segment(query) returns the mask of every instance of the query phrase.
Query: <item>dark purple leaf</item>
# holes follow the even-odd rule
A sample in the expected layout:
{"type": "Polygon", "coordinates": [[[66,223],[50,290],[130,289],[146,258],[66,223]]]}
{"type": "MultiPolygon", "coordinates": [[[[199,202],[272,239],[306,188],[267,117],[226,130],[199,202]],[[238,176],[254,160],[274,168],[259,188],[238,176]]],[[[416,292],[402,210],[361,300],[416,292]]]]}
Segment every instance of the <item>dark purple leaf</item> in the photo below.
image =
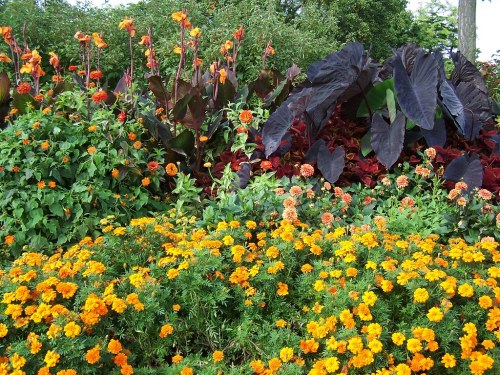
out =
{"type": "Polygon", "coordinates": [[[276,110],[269,118],[265,124],[262,131],[263,143],[265,146],[265,153],[267,158],[278,149],[282,139],[289,130],[293,121],[294,117],[286,102],[276,110]]]}
{"type": "Polygon", "coordinates": [[[0,75],[0,105],[6,104],[9,101],[10,97],[10,91],[11,83],[9,78],[6,72],[1,72],[0,75]]]}
{"type": "Polygon", "coordinates": [[[250,163],[246,162],[242,162],[241,164],[240,162],[240,167],[237,173],[238,179],[238,187],[242,189],[245,188],[249,181],[251,176],[251,170],[252,168],[250,163]]]}
{"type": "Polygon", "coordinates": [[[431,147],[439,146],[443,147],[446,142],[446,129],[445,124],[443,119],[436,119],[434,126],[431,130],[427,130],[422,128],[420,128],[421,133],[424,137],[428,146],[431,147]]]}
{"type": "Polygon", "coordinates": [[[87,88],[84,83],[81,77],[75,72],[73,72],[72,76],[74,80],[82,90],[86,92],[87,90],[87,88]]]}
{"type": "Polygon", "coordinates": [[[182,155],[186,157],[191,157],[194,155],[195,145],[195,138],[191,130],[186,129],[178,135],[170,140],[169,145],[171,149],[177,153],[182,155]]]}
{"type": "Polygon", "coordinates": [[[416,57],[411,76],[408,76],[400,55],[396,55],[394,62],[394,85],[399,105],[406,116],[422,128],[427,129],[432,129],[434,122],[434,118],[437,100],[437,65],[432,55],[426,55],[422,52],[419,52],[416,57]]]}
{"type": "Polygon", "coordinates": [[[472,82],[478,89],[484,93],[488,93],[481,73],[474,64],[467,60],[459,50],[456,54],[452,54],[452,59],[454,63],[455,67],[451,75],[450,82],[456,87],[463,82],[472,82]]]}
{"type": "Polygon", "coordinates": [[[147,112],[142,114],[143,121],[145,126],[148,130],[150,134],[155,140],[160,139],[165,148],[169,148],[169,143],[172,138],[172,135],[168,127],[163,123],[151,112],[147,112]]]}
{"type": "Polygon", "coordinates": [[[322,144],[318,152],[317,157],[317,165],[319,170],[322,174],[324,178],[332,184],[336,182],[341,174],[345,166],[345,149],[341,146],[336,148],[331,154],[326,144],[322,144]]]}
{"type": "Polygon", "coordinates": [[[193,96],[193,93],[188,93],[183,97],[179,100],[176,103],[173,109],[173,120],[176,121],[181,121],[187,114],[188,104],[193,96]]]}
{"type": "Polygon", "coordinates": [[[406,120],[404,115],[402,112],[398,112],[394,123],[390,124],[384,120],[384,119],[380,114],[376,113],[373,115],[371,127],[371,145],[379,161],[388,169],[398,160],[404,145],[405,125],[406,120]]]}
{"type": "Polygon", "coordinates": [[[114,90],[112,90],[116,93],[122,94],[126,94],[128,90],[127,80],[127,76],[125,73],[120,79],[117,84],[114,90]]]}
{"type": "Polygon", "coordinates": [[[161,79],[161,77],[157,76],[148,76],[148,86],[155,96],[155,97],[158,102],[163,108],[167,108],[168,104],[171,99],[170,95],[166,89],[161,79]]]}
{"type": "Polygon", "coordinates": [[[483,168],[480,161],[478,156],[476,154],[470,155],[472,156],[463,155],[455,159],[449,164],[445,170],[443,177],[444,179],[448,179],[457,182],[463,179],[464,182],[468,184],[469,191],[475,187],[479,187],[482,185],[483,175],[483,168]]]}
{"type": "Polygon", "coordinates": [[[326,145],[325,141],[321,139],[312,144],[312,145],[307,152],[303,160],[307,163],[315,162],[317,161],[318,153],[322,150],[324,145],[326,145]]]}
{"type": "Polygon", "coordinates": [[[475,139],[478,135],[481,128],[486,125],[491,116],[491,110],[487,94],[481,90],[472,82],[460,82],[456,90],[457,95],[464,106],[464,114],[465,124],[463,131],[460,129],[465,138],[469,140],[475,139]]]}

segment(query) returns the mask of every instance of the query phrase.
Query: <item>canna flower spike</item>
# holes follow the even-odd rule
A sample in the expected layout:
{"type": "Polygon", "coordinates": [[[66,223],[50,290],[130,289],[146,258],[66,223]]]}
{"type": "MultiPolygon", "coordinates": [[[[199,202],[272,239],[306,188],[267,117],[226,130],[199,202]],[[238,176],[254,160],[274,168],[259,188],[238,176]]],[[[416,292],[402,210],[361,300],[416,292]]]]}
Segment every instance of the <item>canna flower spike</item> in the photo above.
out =
{"type": "Polygon", "coordinates": [[[126,29],[129,34],[129,35],[132,39],[135,35],[135,31],[136,31],[134,24],[133,25],[134,19],[132,18],[125,17],[125,19],[120,22],[118,26],[120,30],[121,29],[126,29]]]}

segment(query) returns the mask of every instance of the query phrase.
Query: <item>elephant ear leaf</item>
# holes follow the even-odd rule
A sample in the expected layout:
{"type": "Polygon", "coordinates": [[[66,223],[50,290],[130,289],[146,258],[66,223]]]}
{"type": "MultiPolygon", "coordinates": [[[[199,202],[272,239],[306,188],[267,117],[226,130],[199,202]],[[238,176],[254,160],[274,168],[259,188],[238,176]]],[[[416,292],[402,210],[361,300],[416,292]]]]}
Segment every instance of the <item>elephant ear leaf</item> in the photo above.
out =
{"type": "Polygon", "coordinates": [[[420,129],[421,133],[424,137],[428,146],[431,147],[439,146],[442,147],[446,144],[446,127],[443,119],[436,119],[434,127],[430,130],[420,129]]]}
{"type": "Polygon", "coordinates": [[[405,117],[402,112],[398,112],[394,121],[392,124],[387,123],[380,114],[375,113],[372,120],[371,129],[371,145],[376,154],[379,161],[388,169],[398,160],[404,145],[405,123],[405,117]]]}
{"type": "Polygon", "coordinates": [[[409,76],[403,63],[401,56],[397,54],[393,61],[394,67],[394,85],[400,107],[406,116],[422,128],[430,130],[434,125],[434,118],[437,99],[437,93],[438,73],[436,61],[432,55],[424,54],[421,50],[416,56],[411,75],[409,76]]]}
{"type": "Polygon", "coordinates": [[[470,155],[472,156],[463,155],[453,160],[446,168],[444,173],[443,178],[458,182],[463,179],[463,180],[468,186],[469,191],[475,187],[479,187],[482,185],[483,177],[483,168],[477,154],[470,155]]]}
{"type": "Polygon", "coordinates": [[[341,146],[336,148],[333,153],[330,152],[326,143],[322,143],[318,149],[317,160],[317,164],[318,168],[326,180],[333,184],[337,181],[345,166],[345,149],[341,146]]]}
{"type": "Polygon", "coordinates": [[[481,128],[486,125],[491,116],[491,110],[487,94],[480,89],[472,82],[460,82],[456,90],[457,95],[465,108],[464,115],[464,127],[460,130],[466,139],[471,140],[477,137],[481,128]]]}

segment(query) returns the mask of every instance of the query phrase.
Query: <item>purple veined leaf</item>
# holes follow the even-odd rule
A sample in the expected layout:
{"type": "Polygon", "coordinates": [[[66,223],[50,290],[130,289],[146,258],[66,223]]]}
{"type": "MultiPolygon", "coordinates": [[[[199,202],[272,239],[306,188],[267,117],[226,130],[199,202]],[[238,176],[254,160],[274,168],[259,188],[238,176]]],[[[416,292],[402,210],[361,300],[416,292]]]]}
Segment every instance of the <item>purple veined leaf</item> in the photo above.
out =
{"type": "Polygon", "coordinates": [[[453,160],[446,168],[444,172],[443,178],[457,182],[463,180],[468,186],[468,191],[472,190],[475,187],[479,187],[482,185],[483,177],[483,168],[477,154],[472,154],[471,156],[463,155],[453,160]]]}
{"type": "Polygon", "coordinates": [[[443,119],[436,119],[434,126],[431,130],[427,130],[422,128],[419,129],[421,133],[425,139],[428,147],[432,147],[439,146],[443,147],[446,142],[446,127],[443,119]]]}
{"type": "Polygon", "coordinates": [[[282,139],[289,130],[293,121],[294,117],[291,111],[288,107],[285,103],[276,110],[268,119],[263,128],[262,135],[266,158],[268,158],[271,154],[277,150],[281,143],[282,139]]]}
{"type": "Polygon", "coordinates": [[[325,179],[332,184],[336,182],[342,173],[345,166],[345,149],[341,146],[336,148],[333,153],[330,152],[327,145],[324,142],[319,149],[317,156],[317,165],[319,170],[322,174],[325,179]]]}
{"type": "Polygon", "coordinates": [[[433,55],[436,61],[438,69],[438,104],[442,110],[446,118],[453,122],[460,132],[464,133],[465,125],[464,108],[452,84],[447,80],[445,70],[443,58],[442,54],[438,52],[434,52],[433,55]]]}
{"type": "Polygon", "coordinates": [[[304,158],[304,161],[307,163],[317,162],[317,158],[320,151],[320,149],[321,151],[325,145],[326,147],[326,143],[323,139],[319,139],[311,145],[304,158]]]}
{"type": "Polygon", "coordinates": [[[487,124],[487,123],[491,117],[491,110],[487,94],[480,89],[472,82],[460,82],[456,88],[457,95],[464,107],[464,129],[460,129],[462,133],[467,140],[475,139],[478,135],[482,127],[487,124]]]}
{"type": "Polygon", "coordinates": [[[455,67],[451,75],[450,82],[456,87],[463,82],[470,82],[474,84],[478,89],[484,93],[488,93],[481,73],[474,64],[467,60],[459,50],[458,52],[452,55],[452,59],[454,63],[455,67]]]}
{"type": "Polygon", "coordinates": [[[400,55],[396,55],[394,62],[394,85],[399,105],[406,116],[422,128],[430,130],[434,125],[434,119],[437,100],[437,93],[438,73],[436,61],[432,55],[427,55],[420,51],[416,57],[411,76],[408,76],[400,55]]]}
{"type": "Polygon", "coordinates": [[[278,149],[284,136],[289,130],[295,117],[300,116],[304,111],[310,99],[312,90],[309,88],[304,88],[293,92],[291,96],[274,112],[273,112],[264,125],[262,133],[263,141],[265,148],[266,159],[267,158],[278,149]]]}
{"type": "Polygon", "coordinates": [[[395,120],[393,124],[389,124],[380,114],[376,113],[373,115],[371,127],[371,145],[379,161],[388,169],[398,160],[404,145],[405,128],[406,118],[402,112],[398,112],[395,120]]]}

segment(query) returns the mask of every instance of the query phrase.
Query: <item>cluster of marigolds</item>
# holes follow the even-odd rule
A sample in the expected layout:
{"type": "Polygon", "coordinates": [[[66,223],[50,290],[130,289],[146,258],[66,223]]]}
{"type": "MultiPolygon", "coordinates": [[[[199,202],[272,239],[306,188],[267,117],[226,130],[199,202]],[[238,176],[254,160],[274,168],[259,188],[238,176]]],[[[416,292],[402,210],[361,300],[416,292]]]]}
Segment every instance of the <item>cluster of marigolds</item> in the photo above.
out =
{"type": "MultiPolygon", "coordinates": [[[[206,280],[221,282],[243,295],[242,308],[263,311],[268,304],[277,302],[293,306],[298,297],[298,290],[310,290],[309,298],[300,311],[293,310],[262,329],[293,333],[286,344],[269,353],[259,354],[242,365],[242,372],[271,375],[296,365],[307,374],[361,374],[400,375],[442,373],[448,369],[479,375],[498,369],[497,344],[500,339],[500,268],[496,265],[500,259],[498,244],[493,238],[484,238],[472,245],[457,237],[445,245],[438,243],[439,236],[410,235],[405,237],[388,232],[385,217],[377,216],[371,225],[345,227],[336,225],[327,217],[319,228],[311,228],[285,209],[286,218],[276,223],[237,222],[219,222],[215,230],[195,229],[187,218],[143,218],[133,220],[129,227],[117,227],[103,218],[105,236],[94,239],[86,238],[68,250],[48,257],[38,253],[25,253],[8,268],[0,271],[1,300],[0,305],[0,374],[63,374],[92,373],[87,366],[103,369],[113,365],[123,374],[132,374],[138,358],[127,347],[134,346],[133,337],[121,342],[112,331],[103,334],[103,328],[123,313],[142,314],[151,286],[160,283],[167,289],[183,272],[195,272],[206,259],[217,258],[226,266],[205,275],[206,280]],[[146,264],[129,265],[129,270],[119,277],[108,275],[107,265],[95,258],[110,242],[114,251],[123,251],[116,241],[126,249],[125,241],[136,241],[148,253],[156,240],[161,242],[162,256],[149,257],[146,264]],[[83,338],[88,345],[78,358],[66,356],[58,350],[60,343],[83,338]],[[271,285],[262,275],[273,275],[271,285]],[[263,288],[272,288],[273,293],[262,293],[263,288]],[[117,286],[128,285],[127,293],[117,286]]],[[[162,358],[182,375],[205,372],[188,361],[191,354],[198,353],[179,353],[173,345],[169,358],[162,358]]],[[[168,348],[176,334],[183,328],[166,319],[153,322],[157,337],[168,348]]],[[[223,369],[225,359],[236,354],[219,348],[206,360],[223,369]]],[[[305,193],[293,188],[282,193],[288,198],[298,199],[305,193]]],[[[171,308],[176,313],[189,310],[190,306],[174,303],[171,308]]],[[[337,187],[337,196],[346,202],[350,199],[337,187]]],[[[268,319],[273,314],[262,314],[268,319]]]]}

